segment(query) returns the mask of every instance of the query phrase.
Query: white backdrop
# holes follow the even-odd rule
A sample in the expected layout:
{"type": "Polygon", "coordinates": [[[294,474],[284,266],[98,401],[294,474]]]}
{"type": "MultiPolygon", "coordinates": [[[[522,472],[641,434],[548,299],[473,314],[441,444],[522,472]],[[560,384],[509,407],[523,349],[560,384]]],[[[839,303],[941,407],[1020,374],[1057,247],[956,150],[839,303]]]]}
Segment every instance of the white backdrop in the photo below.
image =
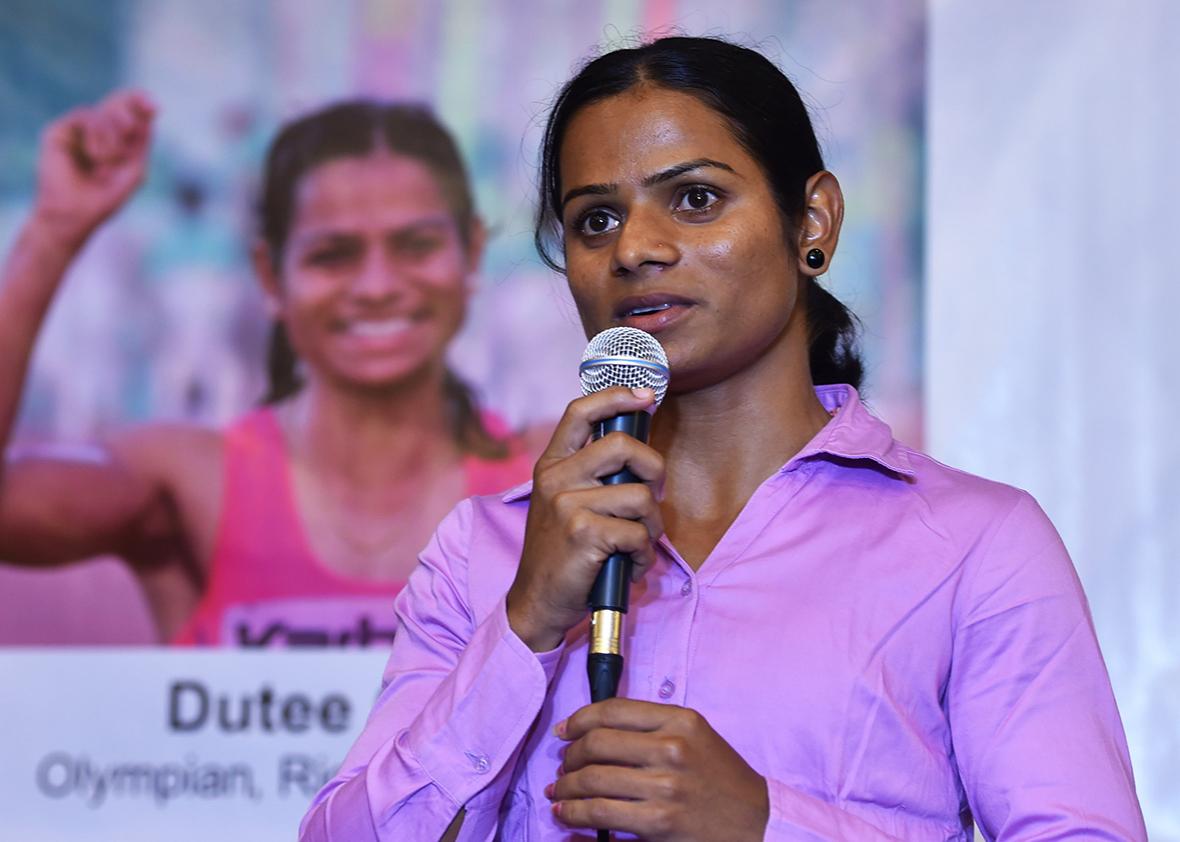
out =
{"type": "Polygon", "coordinates": [[[1180,840],[1180,441],[1173,427],[1180,416],[1180,366],[1175,344],[1180,327],[1180,211],[1180,4],[1166,0],[977,3],[933,0],[929,30],[926,380],[927,446],[937,459],[1026,488],[1036,496],[1062,532],[1084,582],[1126,726],[1142,804],[1152,840],[1180,840]]]}

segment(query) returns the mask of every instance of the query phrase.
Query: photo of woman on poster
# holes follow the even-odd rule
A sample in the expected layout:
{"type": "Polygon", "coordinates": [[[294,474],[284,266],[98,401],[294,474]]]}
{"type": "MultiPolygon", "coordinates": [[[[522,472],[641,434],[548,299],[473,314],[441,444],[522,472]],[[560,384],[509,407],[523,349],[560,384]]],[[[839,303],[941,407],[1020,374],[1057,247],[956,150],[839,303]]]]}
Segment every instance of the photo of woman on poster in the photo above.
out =
{"type": "MultiPolygon", "coordinates": [[[[504,489],[528,477],[532,463],[530,437],[512,434],[447,367],[444,353],[461,324],[486,237],[456,145],[444,127],[424,107],[356,100],[328,105],[283,126],[270,148],[263,175],[253,262],[273,318],[265,404],[221,430],[180,423],[151,423],[118,432],[79,455],[32,451],[9,454],[0,473],[0,559],[9,564],[44,568],[102,554],[117,554],[133,569],[150,606],[161,641],[201,645],[260,646],[389,645],[393,631],[388,609],[437,521],[462,497],[504,489]]],[[[41,323],[71,263],[92,234],[132,196],[144,175],[157,105],[141,92],[123,91],[58,118],[43,134],[35,200],[1,271],[0,308],[7,328],[0,340],[0,441],[6,441],[18,408],[25,371],[41,323]]]]}

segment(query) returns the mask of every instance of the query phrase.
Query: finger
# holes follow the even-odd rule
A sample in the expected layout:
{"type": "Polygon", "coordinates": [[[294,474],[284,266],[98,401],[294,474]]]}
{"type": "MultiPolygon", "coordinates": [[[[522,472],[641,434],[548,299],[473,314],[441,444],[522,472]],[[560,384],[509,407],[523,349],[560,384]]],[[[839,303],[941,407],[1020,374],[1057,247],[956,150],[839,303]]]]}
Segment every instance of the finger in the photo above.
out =
{"type": "Polygon", "coordinates": [[[126,102],[113,103],[107,114],[108,118],[118,137],[125,140],[134,136],[140,129],[141,120],[126,102]]]}
{"type": "Polygon", "coordinates": [[[579,739],[567,745],[562,756],[562,776],[596,767],[663,767],[662,736],[652,732],[602,728],[591,731],[579,739]]]}
{"type": "Polygon", "coordinates": [[[557,737],[570,741],[580,739],[593,729],[604,728],[631,731],[655,731],[672,723],[684,713],[685,709],[678,706],[621,698],[614,698],[584,706],[554,727],[557,737]]]}
{"type": "Polygon", "coordinates": [[[56,149],[68,155],[78,164],[87,169],[92,163],[86,155],[83,145],[85,117],[85,109],[75,109],[67,113],[47,126],[42,135],[42,146],[46,149],[56,149]]]}
{"type": "Polygon", "coordinates": [[[571,517],[576,509],[586,509],[596,514],[639,522],[644,525],[651,540],[657,540],[663,533],[662,515],[652,489],[647,484],[629,483],[612,486],[597,485],[589,488],[573,489],[560,493],[554,500],[554,505],[559,512],[571,517]]]}
{"type": "Polygon", "coordinates": [[[537,494],[547,495],[574,488],[596,488],[602,484],[602,480],[627,468],[642,482],[656,488],[662,486],[665,470],[665,463],[662,455],[646,444],[621,432],[614,432],[597,441],[592,442],[576,452],[559,456],[542,456],[534,470],[534,489],[537,494]]]}
{"type": "Polygon", "coordinates": [[[155,114],[156,107],[154,102],[146,92],[138,89],[126,89],[115,92],[104,101],[104,105],[108,106],[113,109],[125,112],[140,120],[149,118],[155,114]]]}
{"type": "Polygon", "coordinates": [[[619,518],[599,515],[587,510],[582,510],[571,518],[569,538],[572,549],[584,554],[584,558],[592,559],[595,564],[600,565],[613,553],[623,553],[630,556],[633,563],[642,570],[646,570],[654,563],[655,553],[647,527],[641,523],[619,518]]]}
{"type": "Polygon", "coordinates": [[[100,110],[93,117],[90,130],[94,135],[98,154],[102,156],[99,160],[103,163],[119,163],[126,159],[136,147],[138,137],[142,136],[142,131],[134,117],[119,107],[118,103],[110,103],[100,110]]]}
{"type": "MultiPolygon", "coordinates": [[[[570,456],[548,462],[540,461],[534,471],[534,499],[556,502],[561,497],[577,491],[596,491],[604,488],[602,479],[627,468],[639,479],[639,483],[622,483],[607,488],[634,489],[619,492],[617,496],[610,493],[587,498],[602,501],[616,500],[620,505],[642,504],[645,508],[624,512],[597,505],[595,510],[624,517],[641,517],[658,510],[656,496],[663,483],[665,468],[663,456],[648,446],[621,433],[615,433],[570,456]]],[[[662,527],[652,535],[662,535],[662,527]]],[[[658,524],[651,523],[653,530],[658,524]]]]}
{"type": "Polygon", "coordinates": [[[105,163],[111,156],[115,139],[113,129],[108,119],[94,109],[89,109],[84,116],[81,125],[81,141],[83,151],[87,159],[96,164],[105,163]]]}
{"type": "Polygon", "coordinates": [[[577,488],[596,488],[601,486],[602,480],[627,468],[642,482],[655,488],[663,482],[666,464],[662,455],[648,445],[624,433],[614,432],[599,440],[592,442],[573,454],[539,460],[535,472],[535,485],[540,492],[547,488],[556,491],[577,488]]]}
{"type": "Polygon", "coordinates": [[[155,104],[140,91],[122,91],[109,99],[109,112],[112,120],[124,137],[135,137],[145,131],[150,124],[155,113],[155,104]]]}
{"type": "Polygon", "coordinates": [[[79,108],[67,112],[47,125],[43,132],[43,140],[50,143],[63,144],[70,142],[78,133],[84,121],[86,110],[79,108]]]}
{"type": "Polygon", "coordinates": [[[576,771],[563,774],[545,789],[546,796],[552,801],[564,801],[573,799],[602,798],[644,799],[669,798],[674,789],[673,776],[668,773],[615,765],[591,765],[576,771]]]}
{"type": "Polygon", "coordinates": [[[148,120],[152,119],[158,110],[157,106],[151,96],[145,91],[137,89],[132,89],[127,92],[127,101],[131,107],[141,119],[148,120]]]}
{"type": "Polygon", "coordinates": [[[630,832],[642,838],[668,832],[670,821],[667,808],[650,802],[600,798],[558,801],[553,804],[553,815],[566,826],[593,828],[630,832]]]}
{"type": "Polygon", "coordinates": [[[572,401],[558,423],[548,446],[542,456],[542,460],[564,458],[581,449],[591,435],[594,423],[621,414],[646,409],[654,402],[654,392],[649,389],[632,390],[621,387],[613,387],[572,401]]]}
{"type": "Polygon", "coordinates": [[[575,454],[583,465],[589,470],[595,481],[619,472],[626,467],[642,481],[652,483],[662,480],[665,468],[663,456],[647,444],[623,432],[614,432],[588,444],[575,454]]]}

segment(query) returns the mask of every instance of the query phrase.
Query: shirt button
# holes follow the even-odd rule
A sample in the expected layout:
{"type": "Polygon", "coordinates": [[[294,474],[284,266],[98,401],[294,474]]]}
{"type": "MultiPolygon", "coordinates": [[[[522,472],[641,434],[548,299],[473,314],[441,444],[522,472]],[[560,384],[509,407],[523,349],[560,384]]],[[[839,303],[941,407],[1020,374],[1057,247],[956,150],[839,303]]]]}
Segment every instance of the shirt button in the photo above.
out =
{"type": "Polygon", "coordinates": [[[675,684],[670,680],[665,680],[658,689],[658,695],[662,698],[666,699],[671,697],[675,691],[675,684]]]}
{"type": "Polygon", "coordinates": [[[686,580],[682,585],[680,592],[682,596],[689,596],[692,592],[692,584],[691,580],[686,580]]]}
{"type": "Polygon", "coordinates": [[[490,767],[490,762],[486,756],[481,753],[465,752],[465,755],[471,763],[474,770],[478,773],[486,773],[490,767]]]}

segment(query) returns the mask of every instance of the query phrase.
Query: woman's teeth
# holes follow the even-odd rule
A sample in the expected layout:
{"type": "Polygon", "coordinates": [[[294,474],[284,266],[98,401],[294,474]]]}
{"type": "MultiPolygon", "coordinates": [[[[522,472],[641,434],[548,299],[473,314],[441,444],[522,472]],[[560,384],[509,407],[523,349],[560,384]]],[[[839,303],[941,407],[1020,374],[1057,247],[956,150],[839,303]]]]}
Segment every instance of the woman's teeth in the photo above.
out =
{"type": "Polygon", "coordinates": [[[672,306],[670,303],[665,303],[653,306],[636,308],[631,310],[627,313],[627,316],[644,315],[665,310],[672,306]]]}
{"type": "Polygon", "coordinates": [[[400,317],[377,321],[371,320],[355,321],[348,324],[348,331],[353,334],[364,337],[385,337],[399,333],[409,328],[412,323],[409,319],[400,317]]]}

